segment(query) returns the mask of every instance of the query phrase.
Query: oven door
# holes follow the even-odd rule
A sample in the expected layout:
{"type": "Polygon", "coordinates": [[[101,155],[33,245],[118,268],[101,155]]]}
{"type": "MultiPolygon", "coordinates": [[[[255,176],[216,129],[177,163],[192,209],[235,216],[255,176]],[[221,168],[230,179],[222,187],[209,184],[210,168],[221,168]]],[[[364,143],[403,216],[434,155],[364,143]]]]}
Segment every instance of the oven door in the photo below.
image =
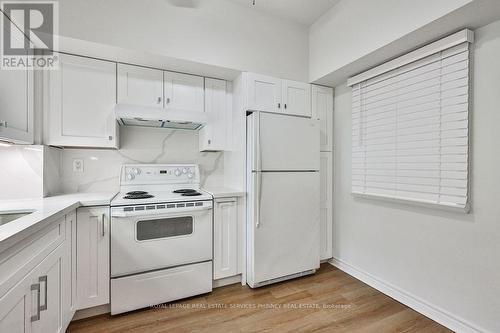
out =
{"type": "Polygon", "coordinates": [[[111,277],[117,277],[192,263],[207,261],[212,259],[212,201],[205,201],[201,207],[147,210],[139,211],[136,207],[135,211],[125,213],[123,207],[113,207],[111,222],[111,277]]]}

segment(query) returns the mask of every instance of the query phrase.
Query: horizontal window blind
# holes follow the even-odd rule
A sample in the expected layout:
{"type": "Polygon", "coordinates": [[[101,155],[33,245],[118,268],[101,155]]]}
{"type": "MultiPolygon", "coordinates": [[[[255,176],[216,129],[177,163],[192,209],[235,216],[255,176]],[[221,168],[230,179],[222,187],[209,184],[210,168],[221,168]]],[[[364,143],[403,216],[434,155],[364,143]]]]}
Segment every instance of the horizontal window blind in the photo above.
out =
{"type": "Polygon", "coordinates": [[[469,109],[469,42],[462,43],[352,85],[352,193],[357,194],[428,203],[466,209],[468,205],[469,109]]]}

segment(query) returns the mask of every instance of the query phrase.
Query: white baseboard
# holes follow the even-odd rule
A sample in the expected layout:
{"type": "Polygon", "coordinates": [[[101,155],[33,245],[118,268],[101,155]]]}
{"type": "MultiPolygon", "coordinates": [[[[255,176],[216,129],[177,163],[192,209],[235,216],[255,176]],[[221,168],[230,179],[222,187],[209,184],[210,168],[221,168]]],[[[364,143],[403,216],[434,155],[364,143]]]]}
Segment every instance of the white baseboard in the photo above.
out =
{"type": "Polygon", "coordinates": [[[488,332],[488,331],[464,320],[438,307],[428,303],[409,293],[370,274],[339,259],[333,258],[328,262],[332,265],[383,293],[429,318],[456,332],[467,333],[488,332]]]}
{"type": "Polygon", "coordinates": [[[241,283],[242,279],[242,275],[240,274],[238,275],[229,277],[216,280],[213,281],[213,288],[217,288],[233,284],[240,283],[241,283]]]}
{"type": "Polygon", "coordinates": [[[110,304],[104,304],[106,305],[102,305],[85,309],[79,310],[78,309],[72,319],[72,321],[74,321],[91,317],[97,316],[103,314],[110,313],[110,304]]]}

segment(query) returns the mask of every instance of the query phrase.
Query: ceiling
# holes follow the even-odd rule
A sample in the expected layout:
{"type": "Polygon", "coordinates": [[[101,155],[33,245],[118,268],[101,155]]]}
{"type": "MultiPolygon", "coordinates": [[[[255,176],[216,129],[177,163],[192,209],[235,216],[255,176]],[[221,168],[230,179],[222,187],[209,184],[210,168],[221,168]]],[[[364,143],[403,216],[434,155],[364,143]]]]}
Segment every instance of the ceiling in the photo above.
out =
{"type": "Polygon", "coordinates": [[[341,0],[255,0],[255,7],[253,4],[253,0],[229,0],[262,12],[295,22],[305,26],[309,26],[328,10],[341,0]]]}

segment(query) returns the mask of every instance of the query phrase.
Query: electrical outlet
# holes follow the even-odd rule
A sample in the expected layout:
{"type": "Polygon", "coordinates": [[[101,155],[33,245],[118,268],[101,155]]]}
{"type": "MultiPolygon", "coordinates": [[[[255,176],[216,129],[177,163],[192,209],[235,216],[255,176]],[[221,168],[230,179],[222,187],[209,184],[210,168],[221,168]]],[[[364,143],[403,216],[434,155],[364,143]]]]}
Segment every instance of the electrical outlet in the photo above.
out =
{"type": "Polygon", "coordinates": [[[83,159],[74,159],[73,162],[73,172],[83,173],[84,169],[84,163],[83,159]]]}

